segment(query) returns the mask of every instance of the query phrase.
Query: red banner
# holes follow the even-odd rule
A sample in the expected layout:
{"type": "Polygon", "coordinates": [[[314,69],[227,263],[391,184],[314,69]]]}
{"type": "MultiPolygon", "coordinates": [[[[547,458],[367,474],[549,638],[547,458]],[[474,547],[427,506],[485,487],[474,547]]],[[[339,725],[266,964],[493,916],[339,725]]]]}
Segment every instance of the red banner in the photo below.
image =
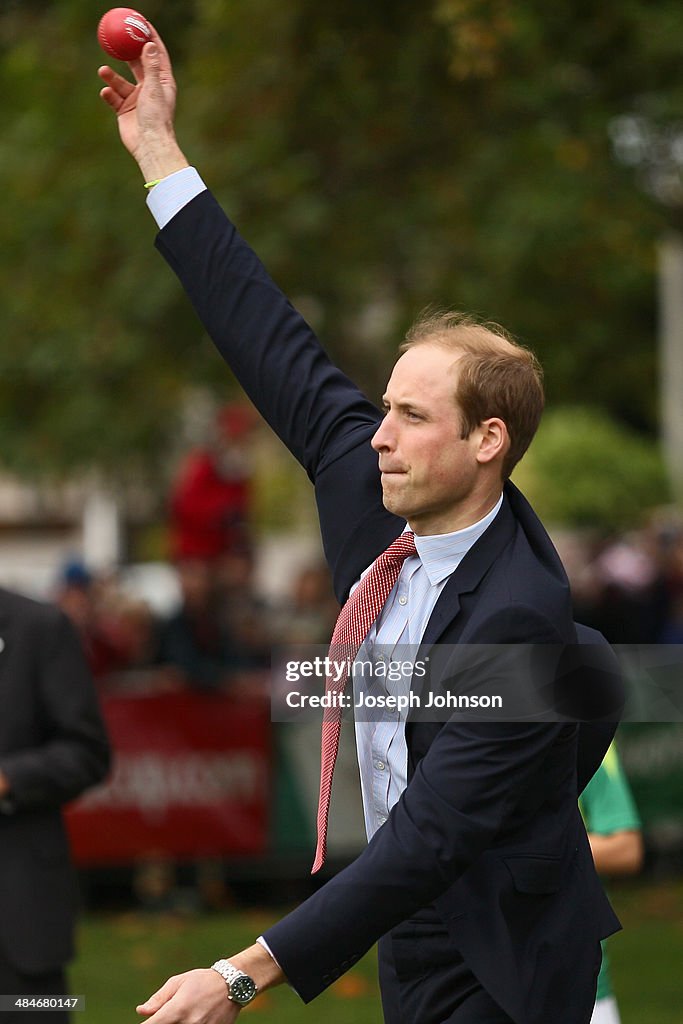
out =
{"type": "Polygon", "coordinates": [[[103,710],[114,752],[114,768],[107,782],[87,793],[69,807],[66,814],[75,862],[81,866],[130,863],[147,855],[189,857],[263,854],[267,842],[270,783],[270,726],[268,705],[260,701],[237,701],[225,696],[183,692],[134,696],[110,696],[103,698],[103,710]]]}

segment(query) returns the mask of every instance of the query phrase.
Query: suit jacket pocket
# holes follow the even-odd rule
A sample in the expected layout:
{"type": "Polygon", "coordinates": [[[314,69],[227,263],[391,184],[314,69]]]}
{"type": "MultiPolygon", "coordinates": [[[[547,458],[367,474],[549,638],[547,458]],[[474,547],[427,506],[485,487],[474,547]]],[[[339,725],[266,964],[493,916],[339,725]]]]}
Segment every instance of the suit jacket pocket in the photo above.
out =
{"type": "Polygon", "coordinates": [[[538,895],[551,894],[557,892],[561,886],[562,865],[560,860],[546,857],[522,856],[504,857],[505,864],[511,875],[515,889],[519,892],[538,895]]]}

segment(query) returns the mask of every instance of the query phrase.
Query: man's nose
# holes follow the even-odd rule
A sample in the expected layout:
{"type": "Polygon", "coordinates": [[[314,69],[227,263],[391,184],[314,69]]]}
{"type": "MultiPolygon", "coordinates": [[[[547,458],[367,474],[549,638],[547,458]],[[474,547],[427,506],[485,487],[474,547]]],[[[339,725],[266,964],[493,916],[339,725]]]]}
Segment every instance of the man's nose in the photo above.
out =
{"type": "Polygon", "coordinates": [[[383,419],[371,440],[371,445],[376,452],[382,451],[380,450],[391,448],[393,441],[393,433],[388,413],[383,419]]]}

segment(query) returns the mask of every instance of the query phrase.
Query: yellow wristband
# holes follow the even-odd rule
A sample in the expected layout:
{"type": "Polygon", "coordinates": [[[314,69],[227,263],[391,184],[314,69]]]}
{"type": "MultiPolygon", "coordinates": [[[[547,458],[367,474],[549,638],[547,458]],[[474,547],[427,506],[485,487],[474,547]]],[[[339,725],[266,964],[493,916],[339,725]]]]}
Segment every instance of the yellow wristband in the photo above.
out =
{"type": "Polygon", "coordinates": [[[148,190],[153,188],[160,183],[163,179],[157,179],[144,184],[145,189],[149,189],[148,190]]]}

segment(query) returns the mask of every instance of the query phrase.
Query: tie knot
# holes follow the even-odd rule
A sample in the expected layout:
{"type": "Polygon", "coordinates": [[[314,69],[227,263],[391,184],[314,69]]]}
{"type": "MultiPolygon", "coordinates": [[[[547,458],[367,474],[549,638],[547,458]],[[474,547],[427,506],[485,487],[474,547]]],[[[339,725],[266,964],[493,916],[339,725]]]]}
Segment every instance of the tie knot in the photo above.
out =
{"type": "Polygon", "coordinates": [[[385,551],[382,557],[388,561],[401,563],[407,558],[417,553],[414,538],[413,532],[409,531],[404,531],[385,551]]]}

